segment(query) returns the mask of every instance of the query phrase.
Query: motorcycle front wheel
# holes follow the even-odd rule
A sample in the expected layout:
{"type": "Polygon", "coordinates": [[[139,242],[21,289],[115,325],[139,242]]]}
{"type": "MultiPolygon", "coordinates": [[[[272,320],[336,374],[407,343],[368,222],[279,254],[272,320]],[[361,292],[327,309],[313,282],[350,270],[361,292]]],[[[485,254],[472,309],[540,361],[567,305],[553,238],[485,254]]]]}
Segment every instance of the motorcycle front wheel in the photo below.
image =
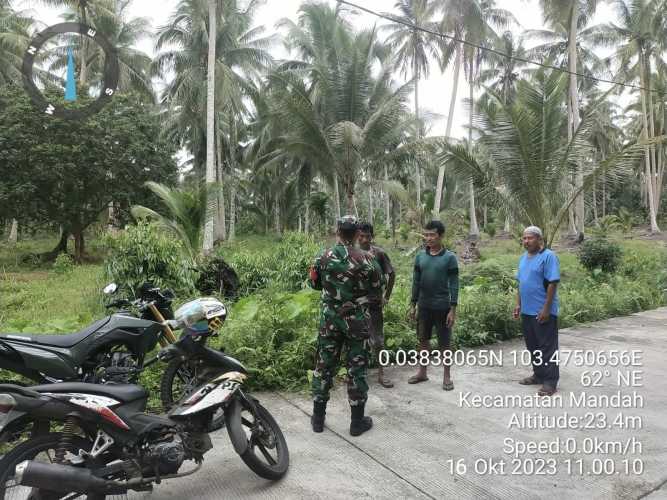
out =
{"type": "Polygon", "coordinates": [[[286,474],[289,466],[289,453],[286,441],[278,424],[271,414],[258,401],[254,400],[254,410],[244,398],[235,397],[226,411],[227,429],[231,440],[237,452],[246,465],[260,477],[271,480],[278,480],[286,474]]]}
{"type": "MultiPolygon", "coordinates": [[[[165,411],[169,410],[176,404],[190,394],[197,388],[221,372],[220,370],[205,365],[200,358],[192,358],[184,360],[179,358],[175,358],[169,363],[162,376],[160,390],[161,401],[165,411]]],[[[208,431],[211,432],[218,430],[223,427],[225,423],[224,413],[221,408],[213,416],[208,431]]]]}

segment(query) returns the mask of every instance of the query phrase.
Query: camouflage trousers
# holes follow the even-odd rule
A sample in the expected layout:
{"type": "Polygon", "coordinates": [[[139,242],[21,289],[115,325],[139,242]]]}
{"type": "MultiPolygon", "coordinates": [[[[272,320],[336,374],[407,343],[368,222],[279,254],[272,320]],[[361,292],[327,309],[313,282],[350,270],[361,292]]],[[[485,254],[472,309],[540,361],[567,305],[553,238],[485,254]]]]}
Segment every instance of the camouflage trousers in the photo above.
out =
{"type": "Polygon", "coordinates": [[[348,398],[351,407],[366,403],[368,390],[367,377],[367,369],[369,360],[368,347],[368,330],[366,312],[356,314],[351,324],[344,321],[349,328],[341,328],[341,317],[333,317],[324,310],[322,316],[318,340],[317,359],[311,386],[314,402],[327,402],[334,379],[337,374],[341,355],[346,350],[346,378],[348,398]]]}

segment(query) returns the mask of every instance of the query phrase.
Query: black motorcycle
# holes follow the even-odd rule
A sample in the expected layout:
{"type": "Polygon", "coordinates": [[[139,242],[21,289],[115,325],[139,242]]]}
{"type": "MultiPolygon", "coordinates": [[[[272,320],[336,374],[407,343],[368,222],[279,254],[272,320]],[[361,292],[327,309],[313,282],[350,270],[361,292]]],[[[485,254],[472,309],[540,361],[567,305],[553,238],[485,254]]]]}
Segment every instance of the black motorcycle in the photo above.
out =
{"type": "MultiPolygon", "coordinates": [[[[0,335],[0,368],[14,372],[39,384],[69,381],[78,381],[90,383],[134,383],[143,369],[158,361],[157,357],[146,362],[146,354],[153,350],[159,342],[163,347],[177,341],[172,331],[164,326],[165,320],[174,318],[171,306],[174,296],[170,290],[163,291],[146,283],[139,291],[139,298],[134,301],[118,299],[107,304],[107,308],[135,308],[139,314],[134,314],[129,310],[121,310],[95,322],[77,333],[58,335],[17,333],[0,335]]],[[[107,294],[115,292],[116,286],[112,284],[104,289],[107,294]]]]}
{"type": "Polygon", "coordinates": [[[244,391],[245,369],[239,365],[239,371],[230,371],[216,377],[181,401],[165,416],[144,414],[148,393],[137,385],[102,385],[79,383],[61,383],[29,388],[12,385],[0,385],[0,430],[25,417],[61,422],[62,431],[33,437],[12,449],[0,460],[0,493],[5,497],[63,499],[86,495],[90,499],[101,500],[107,495],[123,494],[130,490],[145,491],[164,480],[190,475],[201,467],[204,454],[213,447],[208,431],[217,412],[222,411],[231,442],[243,461],[260,477],[276,480],[284,476],[289,466],[289,451],[280,427],[268,411],[253,397],[244,391]],[[179,472],[185,460],[192,460],[198,465],[191,470],[179,472]]]}

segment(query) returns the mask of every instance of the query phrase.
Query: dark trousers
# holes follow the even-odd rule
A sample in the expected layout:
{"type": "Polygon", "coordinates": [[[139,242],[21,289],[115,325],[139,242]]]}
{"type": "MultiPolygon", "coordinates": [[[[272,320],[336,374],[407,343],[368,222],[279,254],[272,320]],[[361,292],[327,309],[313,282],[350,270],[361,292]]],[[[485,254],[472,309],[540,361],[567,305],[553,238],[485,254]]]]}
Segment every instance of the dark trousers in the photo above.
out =
{"type": "Polygon", "coordinates": [[[558,317],[551,315],[548,321],[544,323],[539,323],[535,316],[522,315],[522,327],[527,349],[531,352],[531,356],[534,375],[544,386],[556,388],[559,378],[559,365],[552,358],[558,349],[558,317]]]}

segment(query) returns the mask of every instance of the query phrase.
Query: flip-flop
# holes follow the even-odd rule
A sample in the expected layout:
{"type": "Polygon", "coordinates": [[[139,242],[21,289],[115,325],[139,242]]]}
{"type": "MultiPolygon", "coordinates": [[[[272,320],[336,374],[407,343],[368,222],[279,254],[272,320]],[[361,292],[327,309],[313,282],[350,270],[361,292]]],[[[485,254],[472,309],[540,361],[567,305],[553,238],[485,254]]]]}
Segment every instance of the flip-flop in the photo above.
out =
{"type": "Polygon", "coordinates": [[[379,381],[380,385],[381,385],[385,388],[391,388],[394,386],[393,382],[385,378],[384,378],[380,380],[379,381]]]}
{"type": "Polygon", "coordinates": [[[454,389],[454,385],[452,381],[445,383],[444,381],[442,385],[443,390],[450,391],[454,389]]]}
{"type": "Polygon", "coordinates": [[[428,381],[429,380],[428,377],[419,377],[415,375],[413,375],[408,379],[408,383],[411,384],[416,384],[422,382],[428,381]]]}
{"type": "Polygon", "coordinates": [[[541,383],[537,378],[533,376],[529,376],[519,381],[520,386],[521,385],[534,385],[541,384],[541,383]]]}
{"type": "Polygon", "coordinates": [[[540,396],[551,396],[557,392],[556,388],[549,387],[545,387],[543,386],[538,390],[537,394],[540,396]]]}

